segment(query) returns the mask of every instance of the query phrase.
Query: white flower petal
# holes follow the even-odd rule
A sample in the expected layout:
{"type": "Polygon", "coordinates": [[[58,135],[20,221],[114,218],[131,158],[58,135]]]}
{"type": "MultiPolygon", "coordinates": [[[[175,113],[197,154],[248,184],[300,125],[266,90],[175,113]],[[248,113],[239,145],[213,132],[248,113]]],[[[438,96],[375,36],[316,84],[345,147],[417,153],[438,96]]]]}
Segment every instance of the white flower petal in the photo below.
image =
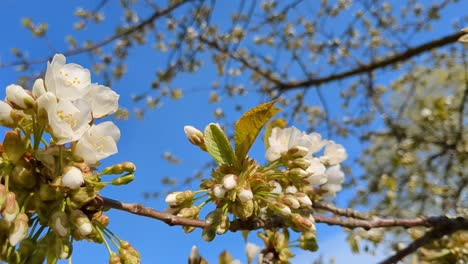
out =
{"type": "Polygon", "coordinates": [[[86,132],[81,139],[79,139],[74,150],[74,154],[82,158],[86,163],[91,164],[96,164],[100,160],[105,158],[118,152],[117,147],[117,142],[120,138],[120,131],[114,123],[110,121],[107,121],[100,124],[91,126],[86,132]]]}
{"type": "Polygon", "coordinates": [[[62,185],[71,189],[76,189],[80,187],[84,182],[84,180],[82,172],[78,168],[71,166],[64,169],[64,174],[62,177],[62,185]]]}
{"type": "Polygon", "coordinates": [[[86,87],[87,91],[84,98],[91,106],[93,118],[100,118],[106,116],[115,112],[118,110],[118,103],[119,95],[112,90],[108,87],[96,84],[90,84],[87,88],[86,87]]]}

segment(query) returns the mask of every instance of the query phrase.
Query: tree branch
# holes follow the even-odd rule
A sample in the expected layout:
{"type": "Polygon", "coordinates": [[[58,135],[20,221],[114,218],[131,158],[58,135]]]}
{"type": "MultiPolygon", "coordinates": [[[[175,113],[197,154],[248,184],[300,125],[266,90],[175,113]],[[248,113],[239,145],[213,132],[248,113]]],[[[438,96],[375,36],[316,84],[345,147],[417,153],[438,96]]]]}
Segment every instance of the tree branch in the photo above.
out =
{"type": "MultiPolygon", "coordinates": [[[[181,1],[178,1],[170,5],[163,9],[159,9],[154,12],[151,16],[144,20],[139,23],[119,31],[115,34],[107,37],[100,41],[95,44],[74,49],[66,52],[62,52],[62,54],[68,57],[69,56],[77,55],[83,53],[92,51],[104,46],[120,38],[125,37],[133,33],[138,31],[151,24],[157,19],[168,14],[180,6],[191,1],[192,0],[185,0],[181,1]]],[[[52,56],[31,60],[27,60],[25,59],[8,63],[0,64],[0,68],[10,67],[14,66],[23,65],[30,65],[42,63],[46,62],[52,59],[52,56]]]]}
{"type": "Polygon", "coordinates": [[[389,264],[396,263],[408,255],[414,252],[419,248],[429,243],[439,239],[444,236],[449,235],[457,231],[462,229],[467,230],[467,219],[463,218],[458,218],[449,224],[447,223],[432,230],[428,232],[423,236],[415,240],[411,243],[405,248],[397,252],[393,255],[378,264],[389,264]]]}
{"type": "Polygon", "coordinates": [[[396,63],[405,61],[411,58],[419,55],[432,49],[442,47],[449,44],[455,43],[460,37],[467,33],[461,32],[457,32],[450,35],[421,44],[421,45],[409,48],[403,52],[393,55],[388,56],[383,59],[374,61],[367,64],[360,65],[353,69],[339,73],[329,75],[324,77],[286,83],[278,84],[273,89],[277,89],[281,91],[291,90],[303,87],[319,86],[319,85],[347,78],[356,75],[365,73],[392,65],[396,63]]]}

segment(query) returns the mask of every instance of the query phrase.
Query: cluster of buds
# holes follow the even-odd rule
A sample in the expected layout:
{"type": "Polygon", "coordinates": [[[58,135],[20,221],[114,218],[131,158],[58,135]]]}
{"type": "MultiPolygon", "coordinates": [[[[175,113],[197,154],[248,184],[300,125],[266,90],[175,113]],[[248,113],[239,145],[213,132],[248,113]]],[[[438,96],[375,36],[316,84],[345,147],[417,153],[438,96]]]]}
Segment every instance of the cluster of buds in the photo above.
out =
{"type": "MultiPolygon", "coordinates": [[[[203,132],[191,126],[186,126],[184,130],[190,142],[211,155],[219,166],[212,171],[210,178],[202,180],[199,191],[176,192],[168,195],[166,199],[171,211],[178,213],[196,207],[196,217],[204,204],[211,203],[215,204],[215,209],[207,214],[206,221],[209,225],[204,230],[202,234],[203,239],[210,241],[218,234],[222,234],[229,230],[231,221],[236,220],[247,221],[255,219],[280,219],[284,226],[301,234],[298,247],[313,251],[317,249],[315,234],[315,221],[313,217],[313,201],[335,195],[341,188],[344,178],[340,163],[347,158],[346,150],[340,145],[328,140],[323,140],[318,132],[308,134],[293,127],[285,128],[271,127],[265,135],[267,164],[262,165],[248,156],[248,151],[262,127],[276,111],[272,106],[274,102],[270,102],[247,111],[236,124],[236,129],[234,133],[235,150],[218,124],[209,124],[203,132]],[[194,206],[194,201],[201,201],[200,205],[194,206]]],[[[284,255],[284,259],[289,258],[288,243],[267,242],[267,247],[275,250],[276,254],[284,255]]],[[[265,235],[265,241],[270,241],[270,237],[289,239],[288,234],[268,231],[265,235]]]]}
{"type": "MultiPolygon", "coordinates": [[[[98,195],[100,190],[108,185],[120,185],[130,183],[134,179],[135,164],[126,162],[111,166],[98,173],[96,168],[101,160],[117,152],[117,142],[120,137],[120,129],[111,121],[98,123],[99,119],[114,113],[118,108],[119,95],[107,87],[91,82],[90,71],[74,63],[67,64],[64,56],[59,54],[48,64],[44,79],[36,79],[31,92],[18,85],[13,84],[6,87],[6,99],[0,102],[0,125],[10,128],[0,146],[0,259],[13,263],[42,263],[45,259],[52,263],[58,259],[70,259],[73,241],[84,239],[100,243],[107,243],[107,239],[119,239],[107,229],[108,219],[99,208],[93,208],[90,203],[98,195]],[[101,179],[106,175],[119,175],[108,182],[101,179]]],[[[124,249],[120,255],[123,263],[137,263],[137,252],[121,245],[124,249]]]]}

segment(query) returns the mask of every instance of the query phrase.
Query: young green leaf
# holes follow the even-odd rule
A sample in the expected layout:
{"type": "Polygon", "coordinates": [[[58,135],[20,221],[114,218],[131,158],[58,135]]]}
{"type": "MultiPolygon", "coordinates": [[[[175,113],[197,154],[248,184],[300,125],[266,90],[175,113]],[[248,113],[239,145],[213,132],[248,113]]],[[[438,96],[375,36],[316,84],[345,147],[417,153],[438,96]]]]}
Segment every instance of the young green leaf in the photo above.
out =
{"type": "Polygon", "coordinates": [[[218,125],[211,123],[206,127],[204,132],[205,142],[206,148],[208,153],[216,160],[218,164],[226,164],[230,165],[234,164],[235,160],[235,156],[229,141],[224,132],[220,129],[218,125]]]}
{"type": "Polygon", "coordinates": [[[276,101],[272,101],[267,103],[259,105],[249,110],[236,122],[235,127],[235,134],[234,138],[235,142],[235,153],[238,161],[242,161],[245,157],[265,123],[273,116],[281,110],[273,106],[276,101]]]}

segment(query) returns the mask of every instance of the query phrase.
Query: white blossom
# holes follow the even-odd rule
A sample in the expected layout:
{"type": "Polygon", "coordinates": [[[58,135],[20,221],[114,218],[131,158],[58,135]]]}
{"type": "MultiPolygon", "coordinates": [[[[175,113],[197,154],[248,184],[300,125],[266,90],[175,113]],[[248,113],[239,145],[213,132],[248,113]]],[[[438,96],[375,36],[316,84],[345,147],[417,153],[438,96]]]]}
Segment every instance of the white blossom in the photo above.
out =
{"type": "Polygon", "coordinates": [[[179,204],[177,200],[177,196],[183,192],[173,192],[169,194],[168,194],[165,199],[165,202],[171,206],[177,206],[179,204]]]}
{"type": "Polygon", "coordinates": [[[344,172],[341,170],[340,165],[335,165],[327,169],[326,173],[325,173],[327,177],[327,183],[321,186],[323,189],[327,191],[329,195],[333,196],[339,191],[342,189],[342,184],[344,181],[344,172]]]}
{"type": "Polygon", "coordinates": [[[69,166],[64,169],[64,173],[62,177],[62,185],[71,189],[76,189],[80,187],[84,182],[83,174],[82,174],[81,170],[73,166],[69,166]]]}
{"type": "Polygon", "coordinates": [[[86,89],[87,90],[83,98],[90,104],[92,111],[93,118],[100,118],[106,116],[115,112],[118,110],[118,103],[119,95],[112,90],[108,87],[100,85],[94,83],[89,85],[86,89]]]}
{"type": "Polygon", "coordinates": [[[282,192],[282,188],[280,184],[281,183],[279,183],[276,181],[271,181],[270,184],[271,182],[274,186],[274,188],[271,192],[271,193],[280,194],[282,192]]]}
{"type": "Polygon", "coordinates": [[[304,193],[299,193],[299,192],[295,194],[296,199],[297,199],[302,207],[308,207],[312,206],[312,202],[308,195],[307,195],[304,193]]]}
{"type": "Polygon", "coordinates": [[[31,108],[34,103],[34,100],[30,94],[25,91],[22,87],[18,85],[13,84],[6,87],[6,100],[23,109],[31,108]]]}
{"type": "Polygon", "coordinates": [[[54,137],[59,145],[78,140],[86,131],[89,127],[89,123],[91,120],[91,110],[87,102],[81,99],[73,101],[63,100],[57,102],[57,98],[54,94],[47,92],[37,99],[37,103],[39,111],[44,111],[47,113],[48,121],[54,137]]]}
{"type": "Polygon", "coordinates": [[[269,162],[280,158],[282,153],[287,152],[291,148],[295,146],[307,147],[308,151],[308,156],[320,150],[323,146],[323,142],[320,135],[316,133],[306,134],[295,127],[283,128],[274,127],[268,140],[269,144],[269,147],[266,152],[266,158],[269,162]]]}
{"type": "Polygon", "coordinates": [[[427,117],[428,117],[432,115],[432,110],[428,108],[423,108],[420,113],[422,115],[420,116],[427,117]]]}
{"type": "Polygon", "coordinates": [[[310,176],[306,178],[306,181],[310,183],[308,184],[315,185],[319,185],[324,184],[327,180],[326,176],[325,175],[326,168],[319,159],[314,157],[310,159],[311,163],[311,164],[306,170],[306,171],[310,176]]]}
{"type": "Polygon", "coordinates": [[[321,161],[331,166],[339,164],[347,158],[347,154],[345,149],[342,145],[338,144],[333,141],[329,140],[331,141],[328,141],[325,147],[324,155],[320,158],[321,161]]]}
{"type": "Polygon", "coordinates": [[[56,95],[58,99],[74,100],[82,97],[86,93],[86,89],[91,83],[90,73],[88,69],[85,69],[80,65],[72,63],[66,64],[66,59],[64,55],[60,54],[57,54],[53,57],[52,62],[48,62],[45,78],[45,85],[48,92],[51,92],[56,95]]]}
{"type": "Polygon", "coordinates": [[[93,125],[86,131],[81,139],[79,139],[74,150],[74,154],[82,158],[86,163],[91,164],[96,164],[100,160],[105,158],[118,152],[117,147],[117,142],[120,138],[120,131],[114,123],[110,121],[106,121],[97,125],[93,125]]]}

